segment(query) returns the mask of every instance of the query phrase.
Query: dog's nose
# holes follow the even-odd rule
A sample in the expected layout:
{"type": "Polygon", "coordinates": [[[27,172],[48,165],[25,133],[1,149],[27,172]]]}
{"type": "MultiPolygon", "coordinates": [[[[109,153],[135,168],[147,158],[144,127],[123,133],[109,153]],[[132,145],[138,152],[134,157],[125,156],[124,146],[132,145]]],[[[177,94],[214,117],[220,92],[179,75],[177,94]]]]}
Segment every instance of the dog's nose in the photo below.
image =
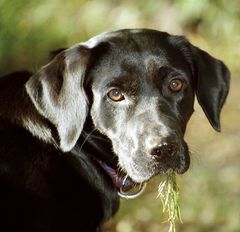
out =
{"type": "Polygon", "coordinates": [[[179,148],[178,144],[174,143],[162,143],[158,145],[151,150],[151,155],[159,159],[160,159],[167,156],[168,157],[172,157],[176,155],[178,152],[179,154],[179,148]]]}

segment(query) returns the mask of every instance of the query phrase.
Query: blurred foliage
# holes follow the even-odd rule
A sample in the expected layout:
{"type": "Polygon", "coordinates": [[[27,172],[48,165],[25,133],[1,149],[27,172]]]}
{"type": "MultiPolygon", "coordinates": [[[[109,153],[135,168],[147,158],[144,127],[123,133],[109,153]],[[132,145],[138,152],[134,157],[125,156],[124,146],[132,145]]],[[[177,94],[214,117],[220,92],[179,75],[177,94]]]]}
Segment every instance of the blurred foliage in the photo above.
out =
{"type": "MultiPolygon", "coordinates": [[[[182,212],[183,224],[178,225],[178,231],[191,232],[240,232],[240,140],[240,127],[239,122],[240,114],[239,93],[240,79],[240,0],[234,0],[138,0],[66,0],[0,0],[0,75],[19,69],[25,69],[36,70],[47,61],[49,52],[56,49],[69,46],[87,39],[104,31],[114,30],[122,28],[135,28],[146,27],[166,31],[175,34],[184,34],[196,45],[222,60],[229,66],[232,72],[232,81],[230,94],[222,114],[222,123],[223,133],[219,134],[213,131],[198,104],[196,103],[196,110],[187,129],[186,139],[189,144],[192,155],[192,165],[188,173],[178,178],[181,193],[180,197],[182,212]]],[[[116,218],[109,222],[105,227],[104,231],[131,232],[148,232],[167,231],[168,225],[163,223],[165,217],[162,213],[161,201],[156,199],[159,178],[155,178],[148,186],[146,193],[138,199],[122,202],[121,208],[116,218]]]]}
{"type": "Polygon", "coordinates": [[[190,34],[197,35],[199,39],[210,41],[208,47],[217,47],[224,49],[228,59],[232,63],[237,66],[237,60],[235,56],[239,58],[239,49],[232,49],[232,44],[236,44],[239,40],[240,34],[236,32],[240,27],[240,4],[239,0],[203,0],[199,1],[193,0],[175,0],[170,1],[156,0],[121,0],[73,0],[69,1],[59,0],[24,0],[20,1],[16,0],[0,0],[0,64],[1,62],[0,74],[16,69],[32,67],[36,69],[45,62],[49,51],[62,47],[66,47],[73,44],[84,40],[103,31],[135,27],[148,27],[166,31],[176,34],[190,34]]]}

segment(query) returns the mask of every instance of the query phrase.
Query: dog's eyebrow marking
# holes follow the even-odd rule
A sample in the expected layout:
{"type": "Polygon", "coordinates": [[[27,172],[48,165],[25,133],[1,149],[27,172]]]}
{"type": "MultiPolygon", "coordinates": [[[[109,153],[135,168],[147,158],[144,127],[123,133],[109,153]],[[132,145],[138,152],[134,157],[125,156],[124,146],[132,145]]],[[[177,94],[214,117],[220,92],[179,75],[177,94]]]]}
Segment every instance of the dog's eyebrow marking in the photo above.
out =
{"type": "Polygon", "coordinates": [[[132,78],[128,75],[122,75],[122,76],[115,78],[114,78],[109,82],[107,83],[106,88],[107,89],[111,88],[112,87],[116,87],[121,89],[129,94],[134,95],[136,95],[139,89],[139,84],[137,80],[132,78]]]}
{"type": "Polygon", "coordinates": [[[130,89],[134,89],[138,88],[138,76],[140,75],[141,71],[137,66],[137,65],[132,62],[131,63],[125,60],[123,60],[119,68],[120,69],[118,73],[120,73],[119,74],[113,77],[109,77],[110,81],[108,80],[107,85],[106,83],[107,88],[112,87],[117,87],[127,89],[132,88],[130,89]]]}

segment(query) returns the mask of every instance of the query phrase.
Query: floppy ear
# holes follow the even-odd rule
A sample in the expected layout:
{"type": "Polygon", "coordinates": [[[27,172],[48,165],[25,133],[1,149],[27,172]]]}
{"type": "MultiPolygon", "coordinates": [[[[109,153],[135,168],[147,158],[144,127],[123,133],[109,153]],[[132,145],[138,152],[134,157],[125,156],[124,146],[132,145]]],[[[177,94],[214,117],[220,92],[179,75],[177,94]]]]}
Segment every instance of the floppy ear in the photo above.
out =
{"type": "Polygon", "coordinates": [[[88,101],[83,86],[84,79],[90,56],[90,49],[80,45],[61,52],[50,63],[45,66],[37,73],[30,78],[25,85],[27,93],[37,112],[43,119],[37,121],[41,121],[41,123],[37,123],[35,119],[34,123],[28,122],[28,129],[35,135],[44,140],[52,143],[64,152],[71,150],[79,137],[88,113],[88,101]]]}
{"type": "Polygon", "coordinates": [[[194,66],[194,73],[196,77],[196,95],[199,103],[213,128],[220,133],[221,128],[220,123],[220,114],[221,110],[229,91],[230,73],[228,69],[223,62],[214,58],[210,55],[202,50],[192,45],[193,52],[194,66]]]}

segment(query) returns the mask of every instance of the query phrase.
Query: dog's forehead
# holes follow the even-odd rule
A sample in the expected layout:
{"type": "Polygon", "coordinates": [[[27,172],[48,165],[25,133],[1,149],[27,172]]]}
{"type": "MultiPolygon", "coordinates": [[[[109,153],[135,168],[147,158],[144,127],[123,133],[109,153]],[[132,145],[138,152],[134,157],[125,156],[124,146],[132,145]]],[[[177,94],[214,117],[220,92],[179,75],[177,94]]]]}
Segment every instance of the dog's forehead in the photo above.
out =
{"type": "Polygon", "coordinates": [[[144,65],[147,65],[153,61],[155,63],[161,63],[164,65],[180,65],[184,62],[186,57],[189,58],[190,56],[187,51],[187,45],[188,41],[184,37],[180,36],[174,36],[164,32],[148,29],[124,29],[126,30],[115,31],[111,32],[103,33],[91,39],[84,44],[88,47],[92,48],[96,47],[101,44],[105,43],[109,45],[111,51],[108,55],[109,59],[113,59],[114,57],[118,60],[123,59],[128,60],[132,62],[135,60],[137,62],[144,62],[144,65]],[[110,58],[111,55],[114,56],[110,58]]]}
{"type": "Polygon", "coordinates": [[[184,46],[184,42],[185,40],[178,37],[172,36],[164,32],[156,31],[145,29],[137,30],[125,30],[107,33],[104,33],[87,41],[85,46],[92,47],[93,50],[102,44],[108,45],[106,50],[100,50],[95,67],[93,71],[97,77],[98,81],[102,82],[102,81],[106,82],[114,80],[118,81],[120,78],[124,83],[124,78],[129,84],[129,81],[135,81],[139,78],[141,80],[151,78],[156,74],[161,67],[170,67],[175,70],[178,70],[184,73],[188,72],[188,64],[182,51],[180,46],[184,46]]]}

